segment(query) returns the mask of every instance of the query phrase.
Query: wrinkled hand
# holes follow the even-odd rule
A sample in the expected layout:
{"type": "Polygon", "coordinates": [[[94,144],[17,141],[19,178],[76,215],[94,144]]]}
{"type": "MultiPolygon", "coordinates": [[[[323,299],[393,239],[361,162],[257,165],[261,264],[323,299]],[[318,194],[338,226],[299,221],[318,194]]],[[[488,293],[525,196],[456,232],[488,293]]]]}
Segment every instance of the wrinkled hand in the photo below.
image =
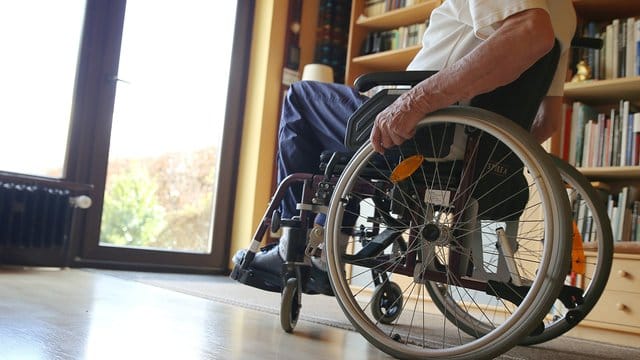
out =
{"type": "Polygon", "coordinates": [[[388,107],[377,115],[371,132],[370,139],[375,151],[382,154],[384,150],[395,145],[399,145],[414,136],[417,123],[425,116],[426,112],[423,106],[419,106],[415,98],[415,93],[410,92],[406,92],[399,97],[388,107]]]}

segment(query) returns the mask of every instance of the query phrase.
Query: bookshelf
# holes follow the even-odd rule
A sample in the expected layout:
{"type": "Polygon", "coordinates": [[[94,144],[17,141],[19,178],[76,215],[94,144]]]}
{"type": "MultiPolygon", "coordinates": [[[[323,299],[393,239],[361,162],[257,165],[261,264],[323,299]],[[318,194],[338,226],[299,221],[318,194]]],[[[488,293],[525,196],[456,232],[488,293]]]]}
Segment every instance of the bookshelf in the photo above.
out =
{"type": "MultiPolygon", "coordinates": [[[[631,341],[636,342],[640,336],[640,322],[637,317],[640,307],[633,299],[640,295],[640,242],[623,241],[629,239],[616,239],[614,246],[614,256],[611,274],[604,292],[594,310],[570,334],[583,338],[620,344],[631,341]]],[[[576,83],[572,82],[565,84],[565,101],[568,105],[575,101],[582,102],[604,112],[611,108],[618,108],[620,100],[627,100],[640,111],[640,76],[631,73],[628,77],[609,78],[605,80],[590,80],[576,83]]],[[[614,19],[625,19],[631,17],[640,18],[640,1],[634,0],[573,0],[579,20],[584,22],[593,21],[609,23],[614,19]]],[[[611,192],[616,192],[623,187],[630,185],[640,189],[640,166],[584,167],[577,169],[590,180],[603,182],[611,186],[611,192]]],[[[590,256],[596,256],[591,248],[585,247],[588,263],[590,256]]]]}
{"type": "Polygon", "coordinates": [[[388,71],[396,71],[405,69],[407,65],[420,49],[421,45],[417,45],[401,49],[391,50],[380,53],[365,55],[352,59],[352,63],[369,68],[382,68],[388,71]]]}
{"type": "Polygon", "coordinates": [[[637,106],[640,105],[640,76],[629,77],[603,80],[590,80],[582,82],[570,82],[565,84],[565,97],[572,99],[586,102],[597,105],[611,103],[621,99],[628,99],[635,102],[637,106]]]}
{"type": "Polygon", "coordinates": [[[366,0],[353,0],[350,23],[345,83],[349,85],[359,76],[365,73],[383,71],[396,71],[405,69],[410,61],[420,49],[419,45],[367,55],[362,55],[362,46],[369,32],[387,30],[422,22],[428,20],[432,10],[441,4],[442,0],[425,0],[414,5],[389,11],[375,16],[365,16],[364,12],[366,0]]]}

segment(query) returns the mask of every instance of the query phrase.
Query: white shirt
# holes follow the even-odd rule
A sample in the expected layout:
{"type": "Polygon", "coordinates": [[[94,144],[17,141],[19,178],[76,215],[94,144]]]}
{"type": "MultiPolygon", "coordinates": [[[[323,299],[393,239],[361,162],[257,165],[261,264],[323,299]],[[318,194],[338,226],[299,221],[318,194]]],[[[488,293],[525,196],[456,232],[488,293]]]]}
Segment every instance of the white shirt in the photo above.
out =
{"type": "Polygon", "coordinates": [[[561,55],[557,70],[547,95],[562,96],[568,58],[568,49],[575,31],[576,21],[576,16],[571,0],[445,0],[443,4],[434,10],[431,15],[429,25],[423,37],[423,47],[408,66],[407,70],[439,70],[453,63],[463,57],[491,35],[496,30],[500,23],[510,16],[519,12],[534,8],[540,8],[546,10],[550,15],[555,36],[559,40],[561,47],[561,55]]]}

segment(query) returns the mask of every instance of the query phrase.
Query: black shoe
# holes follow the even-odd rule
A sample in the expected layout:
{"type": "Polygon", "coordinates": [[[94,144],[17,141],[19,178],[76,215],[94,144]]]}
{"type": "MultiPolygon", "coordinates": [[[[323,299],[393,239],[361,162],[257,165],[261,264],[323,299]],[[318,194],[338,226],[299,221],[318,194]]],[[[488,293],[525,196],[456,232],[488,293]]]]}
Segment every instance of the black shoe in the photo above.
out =
{"type": "MultiPolygon", "coordinates": [[[[277,243],[273,243],[262,248],[255,256],[246,270],[241,270],[240,267],[247,252],[247,249],[239,250],[232,259],[235,265],[231,277],[236,280],[247,285],[268,291],[277,292],[282,292],[283,286],[283,281],[282,274],[284,261],[280,256],[277,243]]],[[[321,294],[333,296],[333,293],[329,279],[328,273],[312,265],[312,266],[301,266],[302,288],[302,292],[310,295],[321,294]]]]}
{"type": "Polygon", "coordinates": [[[243,270],[241,267],[242,262],[247,252],[247,249],[240,250],[234,255],[233,260],[235,266],[230,276],[234,279],[244,284],[264,290],[274,292],[282,292],[283,284],[282,275],[283,261],[279,254],[277,243],[264,246],[255,256],[247,268],[243,270]]]}

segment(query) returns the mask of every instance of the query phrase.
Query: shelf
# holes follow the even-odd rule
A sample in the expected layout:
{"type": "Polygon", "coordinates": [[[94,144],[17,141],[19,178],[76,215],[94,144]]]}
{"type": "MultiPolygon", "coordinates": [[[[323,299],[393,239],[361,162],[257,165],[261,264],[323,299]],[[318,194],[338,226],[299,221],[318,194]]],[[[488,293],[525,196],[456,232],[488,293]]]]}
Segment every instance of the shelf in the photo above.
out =
{"type": "Polygon", "coordinates": [[[640,77],[626,77],[617,79],[603,80],[590,80],[582,82],[573,82],[565,83],[564,90],[564,96],[574,100],[587,101],[595,104],[600,103],[605,103],[613,101],[617,102],[622,99],[636,102],[640,100],[640,77]]]}
{"type": "Polygon", "coordinates": [[[421,45],[416,45],[410,47],[382,52],[353,58],[351,62],[361,65],[373,68],[378,68],[382,67],[389,71],[404,70],[409,63],[421,48],[421,45]]]}
{"type": "MultiPolygon", "coordinates": [[[[616,241],[614,244],[614,252],[621,254],[640,254],[640,242],[620,241],[616,241]]],[[[589,251],[593,252],[597,251],[597,243],[585,242],[587,243],[583,243],[583,247],[585,251],[589,251]]]]}
{"type": "Polygon", "coordinates": [[[382,14],[370,17],[362,15],[357,19],[356,24],[363,27],[373,30],[386,30],[408,25],[424,22],[430,17],[431,11],[441,4],[441,0],[428,0],[424,2],[416,5],[386,12],[382,14]]]}
{"type": "Polygon", "coordinates": [[[615,18],[624,18],[640,14],[640,2],[636,0],[573,0],[574,6],[578,15],[591,20],[609,20],[615,18]]]}
{"type": "Polygon", "coordinates": [[[598,179],[621,180],[640,180],[640,166],[622,166],[620,167],[600,167],[578,168],[579,171],[589,179],[598,179]]]}

